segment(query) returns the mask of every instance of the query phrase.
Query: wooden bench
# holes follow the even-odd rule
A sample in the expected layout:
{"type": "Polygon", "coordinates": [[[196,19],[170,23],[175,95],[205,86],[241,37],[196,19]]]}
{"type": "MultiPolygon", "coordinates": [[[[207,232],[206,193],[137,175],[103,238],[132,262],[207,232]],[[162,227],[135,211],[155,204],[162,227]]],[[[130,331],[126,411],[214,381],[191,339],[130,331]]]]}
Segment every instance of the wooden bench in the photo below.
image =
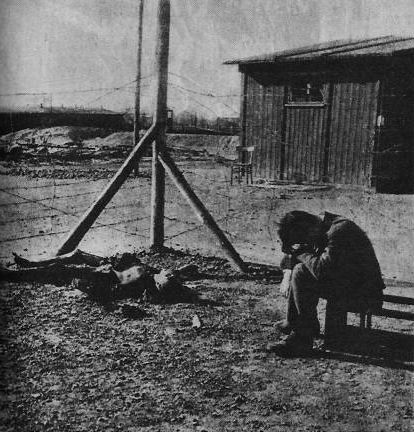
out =
{"type": "MultiPolygon", "coordinates": [[[[414,321],[414,312],[402,311],[383,307],[379,308],[374,308],[362,310],[356,306],[339,304],[332,300],[328,300],[326,305],[325,324],[325,343],[327,346],[336,344],[339,340],[343,338],[345,334],[347,323],[347,316],[348,312],[359,314],[361,329],[371,329],[372,325],[372,315],[414,321]]],[[[403,305],[414,305],[414,298],[392,295],[384,295],[383,302],[387,303],[403,305]]]]}

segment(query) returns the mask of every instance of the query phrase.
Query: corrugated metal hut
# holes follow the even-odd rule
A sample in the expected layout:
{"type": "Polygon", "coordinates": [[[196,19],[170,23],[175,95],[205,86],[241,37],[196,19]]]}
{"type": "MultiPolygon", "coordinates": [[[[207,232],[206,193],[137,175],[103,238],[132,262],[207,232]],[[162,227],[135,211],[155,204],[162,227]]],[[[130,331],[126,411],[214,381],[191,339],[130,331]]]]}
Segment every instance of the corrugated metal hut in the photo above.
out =
{"type": "Polygon", "coordinates": [[[243,145],[255,145],[254,172],[256,177],[277,180],[350,184],[392,192],[411,192],[414,188],[413,160],[414,144],[414,37],[387,36],[371,39],[334,41],[286,51],[243,59],[227,61],[226,64],[238,64],[242,77],[241,120],[241,139],[243,145]]]}

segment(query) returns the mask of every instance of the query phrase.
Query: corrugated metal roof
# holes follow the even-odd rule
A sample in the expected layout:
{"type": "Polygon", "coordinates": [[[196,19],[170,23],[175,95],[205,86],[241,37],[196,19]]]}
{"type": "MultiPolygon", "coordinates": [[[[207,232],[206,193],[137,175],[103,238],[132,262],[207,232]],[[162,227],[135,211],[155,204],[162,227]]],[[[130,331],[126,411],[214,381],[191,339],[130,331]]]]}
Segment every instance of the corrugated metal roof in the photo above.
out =
{"type": "Polygon", "coordinates": [[[273,63],[285,62],[302,61],[325,58],[344,58],[366,56],[389,56],[401,54],[414,54],[414,37],[409,37],[385,36],[370,39],[350,40],[339,40],[312,45],[296,49],[280,51],[274,53],[240,59],[226,61],[225,64],[273,63]]]}

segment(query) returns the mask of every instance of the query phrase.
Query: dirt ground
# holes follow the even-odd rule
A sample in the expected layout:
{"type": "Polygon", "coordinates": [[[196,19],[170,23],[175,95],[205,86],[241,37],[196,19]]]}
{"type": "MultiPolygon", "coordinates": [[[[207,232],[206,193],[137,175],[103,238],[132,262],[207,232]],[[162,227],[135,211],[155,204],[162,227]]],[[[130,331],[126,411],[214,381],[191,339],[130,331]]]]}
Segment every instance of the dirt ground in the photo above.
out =
{"type": "MultiPolygon", "coordinates": [[[[403,321],[375,317],[374,328],[392,333],[391,339],[377,344],[370,334],[362,335],[363,346],[356,353],[349,350],[332,353],[316,349],[313,358],[286,360],[266,352],[264,346],[280,337],[273,323],[283,316],[285,299],[277,292],[277,279],[259,274],[247,279],[238,277],[218,259],[215,277],[202,277],[187,284],[209,301],[194,304],[154,305],[135,301],[134,305],[146,312],[141,320],[124,317],[121,302],[108,308],[92,302],[83,294],[69,287],[33,284],[1,283],[3,378],[1,421],[4,430],[39,431],[125,430],[133,431],[409,431],[412,427],[412,370],[413,324],[403,321]],[[192,327],[194,315],[201,319],[201,328],[192,327]]],[[[318,213],[327,210],[349,217],[363,227],[373,241],[390,293],[413,295],[414,195],[380,195],[353,189],[304,185],[229,185],[229,162],[234,141],[172,137],[174,154],[186,177],[246,261],[276,266],[279,262],[280,252],[276,234],[276,223],[287,210],[300,209],[318,213]]],[[[37,160],[9,161],[0,164],[0,225],[1,262],[5,265],[12,262],[12,251],[28,257],[45,257],[53,254],[78,219],[94,200],[121,163],[121,158],[80,161],[37,160]]],[[[82,250],[106,256],[119,252],[143,250],[148,246],[149,232],[150,163],[146,160],[141,164],[139,177],[131,176],[80,244],[82,250]]],[[[194,216],[191,209],[168,180],[166,194],[166,245],[189,256],[222,256],[214,239],[194,216]]],[[[319,314],[323,319],[324,305],[321,301],[319,314]]],[[[158,262],[163,257],[149,257],[158,262]]]]}

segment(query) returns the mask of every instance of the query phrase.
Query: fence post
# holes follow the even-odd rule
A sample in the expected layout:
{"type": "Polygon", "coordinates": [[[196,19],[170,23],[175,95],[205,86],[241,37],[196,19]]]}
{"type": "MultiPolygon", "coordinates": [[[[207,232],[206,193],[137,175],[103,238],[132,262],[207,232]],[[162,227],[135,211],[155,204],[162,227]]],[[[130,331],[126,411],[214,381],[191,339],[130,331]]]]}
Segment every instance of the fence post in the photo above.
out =
{"type": "Polygon", "coordinates": [[[155,118],[155,122],[158,126],[158,132],[157,137],[153,144],[152,169],[151,219],[150,232],[150,246],[155,249],[163,247],[164,242],[164,213],[165,191],[165,171],[159,160],[158,155],[165,148],[166,142],[167,112],[168,65],[169,49],[170,13],[170,0],[160,0],[158,7],[158,27],[157,34],[156,67],[158,79],[155,118]]]}
{"type": "Polygon", "coordinates": [[[175,164],[173,160],[166,150],[159,154],[159,158],[164,167],[167,171],[172,180],[178,189],[187,200],[200,220],[208,227],[218,240],[222,250],[236,269],[242,272],[246,272],[247,268],[246,265],[211,215],[189,185],[181,172],[175,164]]]}
{"type": "MultiPolygon", "coordinates": [[[[138,40],[137,63],[137,71],[136,80],[135,99],[134,122],[134,136],[133,145],[136,146],[139,141],[139,134],[141,126],[140,115],[140,108],[141,86],[141,74],[142,52],[142,42],[143,22],[143,18],[144,0],[139,0],[138,35],[138,40]]],[[[134,170],[134,175],[138,177],[139,171],[139,164],[138,161],[134,170]]]]}
{"type": "Polygon", "coordinates": [[[121,167],[97,199],[81,218],[75,228],[69,234],[67,238],[59,249],[56,255],[62,255],[73,251],[78,245],[82,239],[115,194],[126,180],[139,159],[154,139],[157,133],[157,126],[153,125],[133,150],[121,167]]]}

